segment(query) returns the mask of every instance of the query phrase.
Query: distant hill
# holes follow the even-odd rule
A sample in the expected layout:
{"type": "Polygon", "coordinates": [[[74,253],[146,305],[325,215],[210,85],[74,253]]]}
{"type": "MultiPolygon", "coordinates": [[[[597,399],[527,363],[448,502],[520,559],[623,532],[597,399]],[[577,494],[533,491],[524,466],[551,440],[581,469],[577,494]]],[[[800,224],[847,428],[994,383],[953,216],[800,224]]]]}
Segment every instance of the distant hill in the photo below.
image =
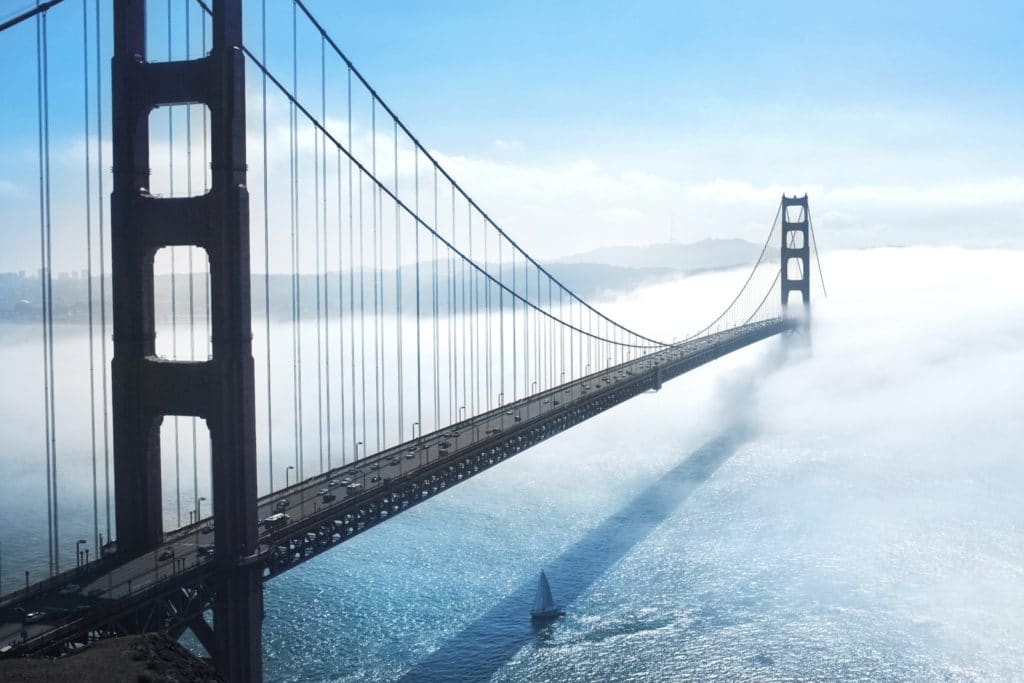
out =
{"type": "Polygon", "coordinates": [[[642,246],[628,246],[604,247],[559,259],[554,263],[565,264],[603,264],[622,268],[659,269],[688,272],[725,268],[753,264],[760,254],[762,245],[736,238],[732,239],[707,239],[688,244],[665,243],[642,246]]]}
{"type": "MultiPolygon", "coordinates": [[[[607,247],[545,263],[544,268],[584,299],[595,299],[615,295],[691,273],[754,264],[760,252],[761,246],[740,239],[710,240],[689,244],[668,243],[639,247],[607,247]]],[[[252,274],[253,314],[259,318],[265,315],[265,290],[269,283],[270,314],[273,319],[290,319],[293,314],[292,287],[297,284],[300,294],[296,313],[303,318],[315,316],[318,285],[328,287],[330,300],[336,302],[338,287],[348,290],[350,281],[347,271],[339,280],[338,272],[331,272],[325,281],[307,273],[293,281],[290,275],[271,274],[266,282],[262,274],[252,274]]],[[[0,322],[38,322],[40,314],[38,277],[22,273],[0,273],[0,322]]],[[[53,282],[54,318],[59,323],[88,320],[88,280],[80,274],[63,274],[53,282]]],[[[171,277],[157,274],[154,289],[157,318],[162,321],[170,320],[172,306],[171,277]]],[[[416,272],[411,265],[402,268],[402,298],[406,303],[405,312],[412,314],[416,297],[416,272]]],[[[395,270],[384,271],[377,282],[383,287],[379,294],[386,303],[386,310],[391,311],[397,299],[395,270]]],[[[442,263],[439,269],[438,291],[443,294],[441,310],[447,312],[447,293],[451,285],[461,287],[462,279],[453,285],[448,276],[449,263],[442,263]]],[[[182,274],[176,279],[178,314],[183,315],[189,302],[188,277],[182,274]]],[[[373,274],[355,272],[352,277],[355,285],[371,298],[375,290],[373,274]]],[[[101,286],[106,292],[110,305],[110,277],[103,282],[94,277],[93,295],[94,307],[98,311],[101,286]]],[[[206,302],[205,278],[200,276],[195,279],[194,301],[206,302]]],[[[435,269],[428,263],[421,266],[422,282],[428,283],[435,269]]],[[[492,296],[491,306],[501,306],[505,301],[492,296]]],[[[433,285],[425,285],[422,296],[429,297],[433,285]]],[[[489,264],[490,272],[497,270],[495,264],[489,264]]],[[[531,284],[536,273],[531,269],[531,284]]],[[[523,277],[520,264],[519,279],[523,277]]]]}
{"type": "Polygon", "coordinates": [[[639,287],[669,280],[679,275],[678,271],[667,268],[631,268],[599,263],[577,263],[555,262],[543,264],[545,268],[556,278],[584,299],[592,297],[596,298],[629,291],[639,287]]]}

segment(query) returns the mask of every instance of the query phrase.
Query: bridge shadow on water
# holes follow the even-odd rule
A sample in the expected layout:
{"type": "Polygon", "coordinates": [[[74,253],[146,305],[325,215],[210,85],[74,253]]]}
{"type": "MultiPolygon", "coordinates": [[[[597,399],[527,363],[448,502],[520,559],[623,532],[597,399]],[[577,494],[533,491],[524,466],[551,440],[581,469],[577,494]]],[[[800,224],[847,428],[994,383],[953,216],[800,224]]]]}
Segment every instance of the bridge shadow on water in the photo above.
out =
{"type": "MultiPolygon", "coordinates": [[[[750,429],[735,425],[730,431],[711,439],[642,492],[615,514],[608,518],[543,568],[552,580],[556,601],[568,607],[611,567],[656,528],[751,437],[750,429]]],[[[473,622],[456,636],[421,661],[400,680],[407,681],[466,681],[487,680],[530,641],[541,636],[530,620],[529,611],[536,587],[536,575],[531,575],[529,580],[473,622]]]]}

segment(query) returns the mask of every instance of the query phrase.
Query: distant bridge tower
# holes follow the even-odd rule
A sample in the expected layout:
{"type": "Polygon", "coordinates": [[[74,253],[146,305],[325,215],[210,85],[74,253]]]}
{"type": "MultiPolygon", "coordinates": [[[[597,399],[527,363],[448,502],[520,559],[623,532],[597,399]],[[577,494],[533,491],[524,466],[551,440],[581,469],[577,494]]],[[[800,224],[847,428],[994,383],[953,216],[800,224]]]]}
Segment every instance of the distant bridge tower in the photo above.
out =
{"type": "Polygon", "coordinates": [[[788,307],[790,292],[797,292],[801,293],[805,316],[809,314],[810,298],[810,283],[809,206],[807,194],[802,197],[782,197],[781,217],[782,221],[781,268],[781,294],[784,313],[788,307]]]}
{"type": "Polygon", "coordinates": [[[250,292],[249,200],[246,188],[244,57],[242,51],[242,0],[212,0],[212,49],[208,56],[184,61],[147,62],[147,0],[114,0],[114,52],[112,62],[112,132],[114,183],[111,197],[114,354],[112,372],[116,527],[118,553],[126,559],[158,547],[163,538],[159,429],[165,415],[195,416],[208,422],[211,447],[216,576],[212,583],[214,620],[212,626],[198,613],[188,625],[214,658],[218,669],[230,681],[261,680],[262,581],[258,561],[254,396],[250,292]],[[158,359],[155,354],[154,255],[160,247],[195,246],[205,250],[210,264],[212,357],[200,363],[158,359]],[[183,198],[160,198],[149,195],[150,148],[149,115],[156,106],[201,103],[210,109],[212,187],[207,195],[183,198]]]}

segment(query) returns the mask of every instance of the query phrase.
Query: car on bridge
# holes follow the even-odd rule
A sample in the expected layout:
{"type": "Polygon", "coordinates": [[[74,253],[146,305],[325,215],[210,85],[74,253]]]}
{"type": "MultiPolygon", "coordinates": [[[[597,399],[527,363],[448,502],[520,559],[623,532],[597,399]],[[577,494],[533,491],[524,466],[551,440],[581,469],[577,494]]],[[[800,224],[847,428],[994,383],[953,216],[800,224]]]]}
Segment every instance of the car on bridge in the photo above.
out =
{"type": "Polygon", "coordinates": [[[279,512],[268,517],[261,522],[262,526],[268,531],[272,531],[286,526],[291,520],[290,516],[282,512],[279,512]]]}

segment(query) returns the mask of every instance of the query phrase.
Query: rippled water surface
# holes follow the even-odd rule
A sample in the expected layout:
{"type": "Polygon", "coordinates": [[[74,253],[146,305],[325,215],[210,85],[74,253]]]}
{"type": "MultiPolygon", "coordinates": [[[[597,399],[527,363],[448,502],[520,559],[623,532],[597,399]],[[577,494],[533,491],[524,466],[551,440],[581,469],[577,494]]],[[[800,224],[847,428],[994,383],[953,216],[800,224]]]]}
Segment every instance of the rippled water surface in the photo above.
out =
{"type": "MultiPolygon", "coordinates": [[[[775,339],[716,362],[560,435],[268,584],[266,600],[265,665],[268,680],[439,680],[557,681],[721,679],[1011,680],[1024,668],[1024,471],[1019,446],[1024,437],[1024,302],[1019,294],[1023,254],[929,249],[893,249],[831,255],[826,261],[831,299],[816,302],[812,348],[800,350],[775,339]],[[527,616],[537,574],[543,567],[568,614],[547,628],[533,629],[527,616]],[[900,281],[866,274],[902,273],[900,281]]],[[[656,287],[611,305],[637,322],[670,328],[656,305],[684,306],[696,283],[656,287]]]]}

